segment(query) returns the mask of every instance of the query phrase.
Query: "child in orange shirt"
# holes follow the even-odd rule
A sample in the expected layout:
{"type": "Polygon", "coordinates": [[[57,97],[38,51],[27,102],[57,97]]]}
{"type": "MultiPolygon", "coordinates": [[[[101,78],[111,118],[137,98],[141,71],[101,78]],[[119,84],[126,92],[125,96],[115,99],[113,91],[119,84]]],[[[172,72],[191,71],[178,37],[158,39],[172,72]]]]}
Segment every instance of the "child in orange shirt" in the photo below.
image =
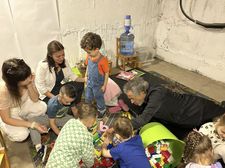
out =
{"type": "Polygon", "coordinates": [[[88,103],[92,103],[93,99],[95,99],[96,100],[98,112],[99,112],[98,117],[101,118],[103,117],[106,111],[106,107],[104,99],[104,94],[108,80],[109,74],[109,70],[108,61],[106,57],[101,54],[100,49],[102,44],[102,40],[100,36],[97,34],[90,32],[85,34],[81,41],[81,48],[85,50],[88,54],[86,60],[87,69],[86,71],[85,78],[87,85],[86,90],[85,101],[88,103]]]}

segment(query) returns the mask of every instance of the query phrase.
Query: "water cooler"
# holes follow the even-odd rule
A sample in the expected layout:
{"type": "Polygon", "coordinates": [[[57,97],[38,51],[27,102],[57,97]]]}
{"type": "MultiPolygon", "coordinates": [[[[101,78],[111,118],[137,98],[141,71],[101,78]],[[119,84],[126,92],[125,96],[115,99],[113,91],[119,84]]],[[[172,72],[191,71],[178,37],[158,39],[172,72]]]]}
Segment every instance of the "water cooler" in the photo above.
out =
{"type": "Polygon", "coordinates": [[[125,30],[125,32],[120,35],[120,53],[124,55],[133,55],[134,53],[134,38],[135,36],[130,32],[131,24],[131,15],[126,15],[125,18],[124,26],[125,30]]]}

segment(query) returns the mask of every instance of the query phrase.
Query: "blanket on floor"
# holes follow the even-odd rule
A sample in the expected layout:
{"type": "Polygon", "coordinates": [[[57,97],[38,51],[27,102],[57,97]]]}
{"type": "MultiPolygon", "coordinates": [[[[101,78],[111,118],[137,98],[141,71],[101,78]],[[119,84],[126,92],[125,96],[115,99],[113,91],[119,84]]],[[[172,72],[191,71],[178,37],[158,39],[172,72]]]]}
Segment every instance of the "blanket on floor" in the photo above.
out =
{"type": "MultiPolygon", "coordinates": [[[[145,71],[141,69],[137,69],[142,72],[143,72],[142,75],[143,78],[148,81],[151,81],[152,84],[160,84],[167,88],[179,93],[188,93],[197,95],[214,101],[216,101],[196,91],[177,82],[166,77],[158,73],[152,71],[148,72],[145,71]]],[[[48,147],[47,155],[46,157],[47,159],[53,146],[56,138],[56,135],[51,131],[47,134],[43,134],[42,137],[42,143],[47,145],[48,147]]],[[[127,81],[122,79],[116,78],[117,74],[115,75],[110,76],[110,78],[114,80],[119,86],[122,89],[124,85],[127,81]]],[[[32,159],[36,155],[36,151],[30,139],[28,140],[31,153],[32,159]]],[[[168,125],[165,126],[176,135],[179,137],[180,132],[181,133],[179,130],[176,130],[176,127],[168,125]]],[[[46,160],[43,164],[41,161],[37,161],[34,163],[34,167],[41,168],[43,168],[47,160],[46,158],[46,160]]],[[[108,122],[112,123],[112,121],[115,117],[116,113],[115,115],[111,115],[107,117],[111,118],[108,122]]],[[[122,93],[120,97],[122,99],[127,99],[126,95],[122,93]]],[[[184,136],[184,133],[189,131],[191,130],[185,130],[182,132],[182,136],[181,134],[180,137],[184,136]]]]}

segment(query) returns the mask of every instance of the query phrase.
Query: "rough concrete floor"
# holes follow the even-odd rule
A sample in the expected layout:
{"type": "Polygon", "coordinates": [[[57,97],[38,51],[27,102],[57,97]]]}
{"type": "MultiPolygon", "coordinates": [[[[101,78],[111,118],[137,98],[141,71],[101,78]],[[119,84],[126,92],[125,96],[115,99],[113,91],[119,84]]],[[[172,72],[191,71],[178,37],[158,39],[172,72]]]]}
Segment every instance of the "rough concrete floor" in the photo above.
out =
{"type": "MultiPolygon", "coordinates": [[[[176,66],[163,61],[157,60],[148,65],[144,66],[143,69],[147,71],[155,71],[176,81],[180,82],[180,83],[204,94],[220,102],[225,99],[225,84],[220,82],[217,82],[208,78],[190,71],[180,68],[176,66]]],[[[15,143],[11,142],[6,138],[5,137],[8,148],[8,154],[10,159],[11,167],[14,168],[33,168],[33,166],[30,155],[28,145],[26,141],[21,143],[15,143]]]]}
{"type": "Polygon", "coordinates": [[[199,92],[220,102],[224,100],[225,100],[225,83],[220,82],[213,80],[201,75],[191,71],[186,70],[172,64],[159,60],[155,60],[149,65],[143,67],[144,70],[149,71],[155,71],[165,76],[178,82],[199,92]]]}

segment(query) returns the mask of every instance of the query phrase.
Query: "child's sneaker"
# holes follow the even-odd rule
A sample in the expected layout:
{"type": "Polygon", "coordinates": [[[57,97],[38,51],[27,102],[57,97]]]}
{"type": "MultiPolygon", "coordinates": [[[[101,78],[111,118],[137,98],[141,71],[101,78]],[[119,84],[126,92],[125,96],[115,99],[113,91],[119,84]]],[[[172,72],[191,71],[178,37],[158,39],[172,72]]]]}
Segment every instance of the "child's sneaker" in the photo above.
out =
{"type": "Polygon", "coordinates": [[[101,120],[102,120],[105,114],[105,112],[101,113],[102,112],[98,112],[98,119],[101,120]]]}
{"type": "MultiPolygon", "coordinates": [[[[46,165],[50,154],[54,145],[53,143],[53,146],[47,146],[47,148],[45,157],[43,157],[42,164],[43,162],[43,166],[45,166],[46,165]]],[[[51,143],[51,145],[52,145],[52,144],[51,143]]],[[[45,167],[43,167],[43,168],[44,168],[45,167]]]]}
{"type": "Polygon", "coordinates": [[[117,106],[113,106],[115,107],[109,107],[108,110],[110,113],[117,113],[121,111],[121,107],[117,106]]]}
{"type": "Polygon", "coordinates": [[[46,154],[47,150],[47,145],[42,145],[42,146],[38,151],[36,155],[34,156],[33,160],[36,166],[45,161],[46,154]]]}

